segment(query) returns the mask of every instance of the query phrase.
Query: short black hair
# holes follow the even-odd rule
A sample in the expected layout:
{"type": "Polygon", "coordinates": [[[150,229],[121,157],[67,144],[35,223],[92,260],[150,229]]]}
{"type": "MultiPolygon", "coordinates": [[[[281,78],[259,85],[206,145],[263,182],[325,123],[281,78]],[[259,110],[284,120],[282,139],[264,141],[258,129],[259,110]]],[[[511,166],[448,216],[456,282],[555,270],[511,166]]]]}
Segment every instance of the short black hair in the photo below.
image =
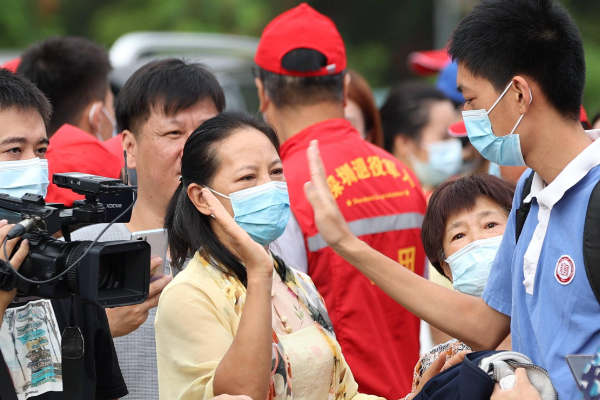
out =
{"type": "Polygon", "coordinates": [[[229,111],[216,116],[206,121],[191,134],[184,147],[181,163],[181,182],[170,202],[165,219],[165,227],[168,232],[170,253],[173,267],[178,270],[182,268],[185,260],[193,256],[197,252],[216,268],[246,284],[247,280],[246,270],[241,261],[219,241],[210,224],[210,218],[198,211],[188,196],[187,188],[192,182],[205,187],[209,187],[220,168],[221,161],[218,157],[217,150],[222,141],[243,129],[255,129],[263,133],[270,140],[278,154],[280,145],[276,132],[268,124],[251,115],[243,113],[229,111]]]}
{"type": "Polygon", "coordinates": [[[26,50],[22,56],[17,72],[27,77],[47,96],[53,106],[54,112],[48,130],[49,137],[65,123],[76,124],[81,117],[83,111],[93,101],[104,101],[109,88],[108,75],[112,68],[106,52],[102,47],[86,39],[78,37],[54,37],[33,45],[26,50]]]}
{"type": "Polygon", "coordinates": [[[501,207],[507,215],[510,213],[515,189],[514,183],[492,175],[471,175],[465,177],[457,178],[446,181],[436,188],[431,196],[422,225],[421,236],[426,255],[433,266],[441,275],[446,276],[441,265],[444,260],[443,243],[447,222],[450,217],[465,210],[472,210],[475,206],[477,199],[484,195],[501,207]]]}
{"type": "Polygon", "coordinates": [[[530,78],[538,84],[551,105],[563,116],[571,120],[579,120],[585,81],[585,63],[582,39],[577,26],[565,8],[555,0],[482,0],[459,24],[449,40],[448,52],[451,57],[474,75],[490,81],[498,93],[504,90],[514,76],[521,75],[530,78]]]}
{"type": "Polygon", "coordinates": [[[419,143],[422,130],[429,122],[429,111],[431,103],[438,101],[449,101],[449,99],[439,90],[427,82],[419,81],[407,81],[395,85],[390,91],[385,102],[380,111],[384,136],[384,148],[389,152],[393,152],[395,136],[402,135],[408,137],[419,143]]]}
{"type": "Polygon", "coordinates": [[[223,112],[226,106],[225,96],[223,90],[214,74],[204,65],[197,63],[191,63],[181,59],[170,58],[151,62],[138,69],[126,82],[117,96],[115,109],[118,131],[128,130],[137,135],[139,124],[149,118],[152,110],[156,107],[161,107],[165,115],[172,116],[206,99],[212,100],[218,112],[223,112]]]}
{"type": "MultiPolygon", "coordinates": [[[[306,77],[282,75],[273,73],[255,65],[253,74],[262,81],[266,92],[277,108],[318,104],[322,102],[343,102],[344,78],[346,71],[337,74],[314,77],[306,77]]],[[[289,51],[282,59],[281,64],[286,70],[304,73],[318,71],[327,65],[327,59],[325,55],[315,50],[302,48],[289,51]]]]}
{"type": "Polygon", "coordinates": [[[32,83],[26,78],[20,75],[14,73],[9,70],[0,68],[0,111],[9,109],[14,107],[23,111],[31,111],[38,112],[47,128],[50,122],[52,111],[50,103],[44,94],[32,83]]]}

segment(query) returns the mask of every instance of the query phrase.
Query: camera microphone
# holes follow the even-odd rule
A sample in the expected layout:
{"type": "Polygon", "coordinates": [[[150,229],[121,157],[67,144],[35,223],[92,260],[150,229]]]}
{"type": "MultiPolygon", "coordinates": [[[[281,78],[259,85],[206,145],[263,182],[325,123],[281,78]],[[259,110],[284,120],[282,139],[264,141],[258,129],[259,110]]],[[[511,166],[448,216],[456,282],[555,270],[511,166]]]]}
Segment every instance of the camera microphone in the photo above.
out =
{"type": "Polygon", "coordinates": [[[22,236],[33,228],[35,223],[32,218],[28,218],[18,223],[11,229],[7,235],[6,240],[10,240],[22,236]]]}

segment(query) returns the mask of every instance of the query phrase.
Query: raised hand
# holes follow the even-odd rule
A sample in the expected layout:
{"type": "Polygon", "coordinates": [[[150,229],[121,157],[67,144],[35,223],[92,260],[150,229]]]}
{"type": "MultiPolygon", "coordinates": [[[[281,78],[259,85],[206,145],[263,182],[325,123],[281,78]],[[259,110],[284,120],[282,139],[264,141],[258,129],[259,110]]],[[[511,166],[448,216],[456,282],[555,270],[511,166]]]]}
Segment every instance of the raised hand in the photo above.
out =
{"type": "Polygon", "coordinates": [[[305,194],[313,209],[315,222],[318,229],[321,235],[324,239],[334,250],[342,244],[347,239],[354,237],[338,207],[336,202],[329,189],[326,178],[325,170],[319,152],[318,143],[315,139],[311,143],[307,151],[311,180],[304,185],[305,194]]]}
{"type": "Polygon", "coordinates": [[[271,279],[273,272],[273,261],[266,249],[252,239],[234,220],[231,216],[224,208],[218,199],[207,189],[202,189],[202,195],[207,203],[212,214],[225,233],[228,244],[237,254],[242,262],[246,267],[248,276],[255,275],[271,279]]]}

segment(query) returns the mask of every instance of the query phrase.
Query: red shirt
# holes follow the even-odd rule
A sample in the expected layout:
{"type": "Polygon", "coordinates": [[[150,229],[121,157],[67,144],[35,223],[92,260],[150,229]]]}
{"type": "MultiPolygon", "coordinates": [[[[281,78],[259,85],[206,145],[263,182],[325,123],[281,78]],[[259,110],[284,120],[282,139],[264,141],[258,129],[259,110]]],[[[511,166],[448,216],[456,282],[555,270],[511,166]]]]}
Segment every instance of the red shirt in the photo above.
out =
{"type": "MultiPolygon", "coordinates": [[[[47,155],[50,180],[52,183],[52,176],[56,173],[81,172],[111,178],[119,178],[124,161],[116,156],[94,136],[70,124],[65,124],[52,135],[46,155],[47,155]]],[[[60,188],[50,182],[46,198],[47,202],[63,203],[68,206],[72,206],[74,200],[84,199],[84,196],[76,194],[68,189],[60,188]]]]}
{"type": "Polygon", "coordinates": [[[420,320],[399,305],[355,268],[333,252],[321,238],[314,223],[313,213],[303,191],[303,184],[310,180],[306,151],[311,140],[318,139],[320,152],[326,171],[329,187],[352,231],[370,246],[420,275],[424,273],[425,257],[420,236],[420,229],[426,206],[424,196],[415,175],[389,153],[361,139],[359,133],[345,119],[332,119],[312,126],[297,134],[282,145],[281,154],[290,196],[291,208],[302,230],[307,251],[309,274],[326,302],[338,341],[358,383],[361,393],[372,394],[391,399],[403,398],[411,389],[414,367],[419,357],[419,336],[420,320]]]}

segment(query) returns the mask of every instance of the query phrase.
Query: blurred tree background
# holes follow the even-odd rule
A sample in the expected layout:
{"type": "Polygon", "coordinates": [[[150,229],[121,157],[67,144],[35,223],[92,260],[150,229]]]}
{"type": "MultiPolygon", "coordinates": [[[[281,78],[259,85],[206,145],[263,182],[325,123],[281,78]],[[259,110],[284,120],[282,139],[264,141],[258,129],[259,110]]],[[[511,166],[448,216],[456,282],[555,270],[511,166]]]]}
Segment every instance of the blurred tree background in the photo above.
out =
{"type": "MultiPolygon", "coordinates": [[[[87,37],[109,48],[120,35],[133,31],[182,31],[227,33],[259,37],[264,27],[274,16],[298,4],[299,0],[0,0],[0,49],[23,49],[33,42],[55,35],[73,35],[87,37]]],[[[413,51],[439,47],[454,25],[478,0],[371,0],[367,1],[327,0],[308,0],[309,4],[332,18],[338,26],[346,42],[350,66],[364,75],[374,87],[385,87],[403,79],[413,78],[406,64],[407,55],[413,51]]],[[[591,118],[600,108],[600,28],[595,20],[600,17],[600,0],[560,0],[571,12],[580,27],[585,43],[588,70],[585,97],[585,105],[591,118]]]]}

